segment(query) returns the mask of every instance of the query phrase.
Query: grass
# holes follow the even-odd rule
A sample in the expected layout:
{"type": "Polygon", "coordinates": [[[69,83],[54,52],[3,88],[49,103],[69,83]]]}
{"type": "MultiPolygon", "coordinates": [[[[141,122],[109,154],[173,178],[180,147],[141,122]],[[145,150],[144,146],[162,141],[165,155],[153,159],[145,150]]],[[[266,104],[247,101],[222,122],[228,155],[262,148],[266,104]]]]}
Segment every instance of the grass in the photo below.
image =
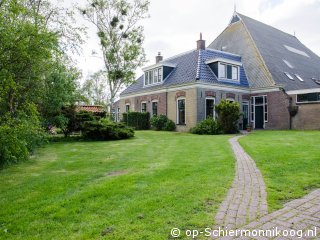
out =
{"type": "Polygon", "coordinates": [[[283,204],[293,199],[299,198],[305,195],[315,188],[320,188],[320,131],[256,131],[248,136],[240,139],[240,143],[248,153],[255,161],[258,167],[261,171],[267,186],[267,199],[269,207],[269,211],[273,211],[283,207],[283,204]]]}
{"type": "Polygon", "coordinates": [[[136,133],[136,137],[130,140],[103,142],[76,142],[52,143],[39,150],[34,158],[29,161],[0,171],[1,184],[0,189],[0,239],[166,239],[170,238],[170,229],[176,227],[183,229],[200,229],[213,226],[213,219],[217,209],[224,198],[233,180],[234,174],[234,157],[227,140],[231,136],[205,136],[177,133],[142,131],[136,133]]]}

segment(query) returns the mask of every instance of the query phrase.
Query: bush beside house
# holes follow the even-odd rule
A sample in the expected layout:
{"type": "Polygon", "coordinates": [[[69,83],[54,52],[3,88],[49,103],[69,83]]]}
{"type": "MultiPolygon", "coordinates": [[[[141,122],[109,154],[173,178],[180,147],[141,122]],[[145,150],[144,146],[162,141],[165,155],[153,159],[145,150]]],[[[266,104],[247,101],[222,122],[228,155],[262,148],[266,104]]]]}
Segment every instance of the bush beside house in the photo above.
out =
{"type": "Polygon", "coordinates": [[[161,116],[153,116],[150,120],[151,125],[154,130],[161,131],[174,131],[176,129],[176,125],[175,124],[172,120],[168,119],[168,117],[164,115],[159,115],[161,116]]]}
{"type": "Polygon", "coordinates": [[[127,113],[123,113],[123,120],[124,124],[130,127],[132,127],[136,130],[146,130],[150,129],[150,113],[148,112],[140,113],[142,112],[129,112],[127,113]]]}
{"type": "Polygon", "coordinates": [[[238,121],[240,117],[240,108],[239,103],[227,101],[228,100],[222,100],[215,108],[217,115],[217,120],[210,118],[208,118],[198,123],[194,128],[190,129],[190,132],[194,134],[206,135],[229,134],[238,133],[238,121]]]}
{"type": "Polygon", "coordinates": [[[215,110],[218,116],[217,119],[219,126],[221,126],[222,132],[225,134],[231,134],[239,132],[238,127],[238,122],[241,115],[240,112],[240,107],[239,103],[235,102],[231,102],[224,99],[216,106],[215,110]]]}
{"type": "Polygon", "coordinates": [[[190,129],[190,132],[194,134],[205,135],[215,135],[220,134],[222,133],[221,128],[218,123],[217,121],[212,118],[208,118],[200,122],[196,125],[196,127],[190,129]]]}

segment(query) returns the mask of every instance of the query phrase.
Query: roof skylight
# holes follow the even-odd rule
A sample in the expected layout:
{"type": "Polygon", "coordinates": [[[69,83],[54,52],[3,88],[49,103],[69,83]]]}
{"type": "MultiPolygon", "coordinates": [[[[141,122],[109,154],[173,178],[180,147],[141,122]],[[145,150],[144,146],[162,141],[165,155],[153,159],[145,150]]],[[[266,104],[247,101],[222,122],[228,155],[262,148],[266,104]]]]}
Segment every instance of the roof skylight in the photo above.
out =
{"type": "Polygon", "coordinates": [[[303,79],[302,79],[300,75],[296,74],[294,75],[302,82],[305,80],[303,79]]]}
{"type": "Polygon", "coordinates": [[[310,56],[308,54],[301,50],[291,47],[290,46],[284,45],[284,46],[287,50],[300,55],[310,58],[310,56]]]}
{"type": "Polygon", "coordinates": [[[288,72],[284,72],[285,74],[289,79],[294,80],[294,78],[292,77],[293,76],[288,73],[288,72]]]}
{"type": "Polygon", "coordinates": [[[289,68],[293,69],[294,67],[290,62],[284,59],[283,60],[283,61],[289,68]]]}

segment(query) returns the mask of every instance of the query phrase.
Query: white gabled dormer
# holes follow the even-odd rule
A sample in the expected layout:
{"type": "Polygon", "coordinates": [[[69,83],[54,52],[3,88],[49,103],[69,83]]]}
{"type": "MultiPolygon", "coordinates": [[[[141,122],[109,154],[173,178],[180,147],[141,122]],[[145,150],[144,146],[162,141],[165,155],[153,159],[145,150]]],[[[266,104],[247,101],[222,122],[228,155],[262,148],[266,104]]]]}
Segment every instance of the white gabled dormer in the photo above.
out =
{"type": "Polygon", "coordinates": [[[162,84],[162,83],[164,80],[176,66],[172,64],[168,63],[162,62],[163,58],[159,52],[157,57],[156,55],[156,64],[150,66],[142,69],[144,72],[144,87],[162,84]]]}
{"type": "Polygon", "coordinates": [[[235,61],[229,59],[218,57],[217,58],[211,59],[206,61],[206,63],[214,73],[217,77],[219,81],[225,81],[240,82],[240,68],[243,64],[241,62],[235,61]]]}

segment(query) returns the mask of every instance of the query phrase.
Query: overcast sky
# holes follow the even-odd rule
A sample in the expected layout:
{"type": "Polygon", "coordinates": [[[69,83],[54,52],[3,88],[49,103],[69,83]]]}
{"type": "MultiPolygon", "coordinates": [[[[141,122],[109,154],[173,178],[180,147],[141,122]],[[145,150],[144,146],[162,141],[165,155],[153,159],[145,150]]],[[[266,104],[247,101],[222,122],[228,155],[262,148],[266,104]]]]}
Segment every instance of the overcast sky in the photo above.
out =
{"type": "MultiPolygon", "coordinates": [[[[232,16],[235,5],[238,12],[277,28],[290,34],[295,34],[300,41],[319,56],[320,52],[320,0],[150,0],[150,17],[141,23],[144,27],[145,41],[144,46],[148,61],[147,65],[154,64],[156,54],[160,51],[165,58],[196,48],[196,42],[199,38],[199,33],[202,32],[207,46],[226,28],[232,16]]],[[[92,56],[92,51],[99,52],[99,47],[94,27],[87,23],[85,23],[89,26],[87,43],[83,47],[83,52],[81,56],[77,56],[78,64],[79,68],[83,71],[84,78],[90,74],[103,68],[103,63],[101,58],[97,55],[92,56]]],[[[137,69],[137,75],[142,73],[141,69],[137,69]]],[[[78,0],[77,3],[81,2],[85,2],[85,0],[78,0]]]]}

